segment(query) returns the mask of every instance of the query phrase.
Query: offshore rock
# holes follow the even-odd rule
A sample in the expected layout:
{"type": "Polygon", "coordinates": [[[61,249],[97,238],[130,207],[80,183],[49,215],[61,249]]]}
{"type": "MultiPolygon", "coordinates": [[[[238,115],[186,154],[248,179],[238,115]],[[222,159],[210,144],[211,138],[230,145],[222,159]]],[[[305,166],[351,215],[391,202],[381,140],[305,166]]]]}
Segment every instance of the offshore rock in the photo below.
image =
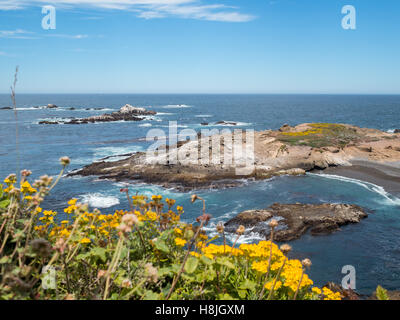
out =
{"type": "Polygon", "coordinates": [[[270,228],[267,223],[273,218],[278,221],[278,226],[274,233],[274,240],[279,241],[288,241],[296,239],[300,237],[305,233],[309,231],[314,235],[327,234],[339,230],[341,226],[358,223],[363,219],[367,217],[367,213],[360,207],[356,205],[342,204],[284,204],[275,203],[271,207],[261,210],[250,210],[242,212],[225,224],[227,232],[235,232],[238,226],[242,225],[246,227],[247,233],[252,232],[258,233],[268,239],[270,235],[270,228]]]}

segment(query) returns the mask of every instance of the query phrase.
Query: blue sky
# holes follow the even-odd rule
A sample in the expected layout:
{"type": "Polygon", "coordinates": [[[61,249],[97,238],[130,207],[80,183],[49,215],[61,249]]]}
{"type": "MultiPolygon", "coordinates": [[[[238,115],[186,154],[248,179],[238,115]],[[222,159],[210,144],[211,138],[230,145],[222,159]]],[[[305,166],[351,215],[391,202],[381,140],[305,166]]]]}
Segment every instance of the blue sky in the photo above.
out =
{"type": "Polygon", "coordinates": [[[400,94],[400,1],[394,0],[229,0],[60,0],[56,1],[34,0],[0,0],[0,93],[8,93],[16,64],[20,66],[18,91],[26,93],[365,93],[400,94]],[[357,30],[344,30],[341,25],[343,6],[351,4],[357,9],[357,30]],[[41,6],[51,4],[56,7],[56,30],[44,30],[41,25],[43,16],[41,6]]]}

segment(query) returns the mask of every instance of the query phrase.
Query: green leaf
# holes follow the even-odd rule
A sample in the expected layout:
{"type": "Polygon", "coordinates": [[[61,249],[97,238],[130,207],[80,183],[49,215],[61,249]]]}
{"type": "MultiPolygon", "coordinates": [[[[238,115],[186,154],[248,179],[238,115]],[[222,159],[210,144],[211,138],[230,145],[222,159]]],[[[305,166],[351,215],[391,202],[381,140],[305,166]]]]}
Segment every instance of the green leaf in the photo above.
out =
{"type": "Polygon", "coordinates": [[[213,259],[212,261],[211,259],[207,257],[202,255],[200,258],[201,262],[205,264],[206,265],[211,265],[213,263],[213,259]]]}
{"type": "Polygon", "coordinates": [[[190,274],[194,272],[196,269],[198,265],[199,261],[197,258],[193,257],[189,257],[185,265],[185,271],[190,274]]]}
{"type": "Polygon", "coordinates": [[[217,258],[216,262],[221,265],[228,267],[230,269],[235,269],[235,265],[231,262],[230,263],[229,258],[225,257],[221,257],[217,258]]]}
{"type": "Polygon", "coordinates": [[[170,267],[165,267],[158,269],[158,276],[160,277],[169,276],[173,276],[174,272],[173,268],[169,266],[170,267]]]}
{"type": "Polygon", "coordinates": [[[224,293],[226,294],[219,294],[218,297],[219,300],[235,300],[233,297],[228,294],[224,293]]]}
{"type": "Polygon", "coordinates": [[[247,290],[239,290],[241,289],[237,290],[237,292],[239,296],[241,299],[245,299],[247,295],[247,290]]]}
{"type": "Polygon", "coordinates": [[[241,289],[248,290],[253,290],[251,291],[255,290],[255,289],[257,285],[256,283],[248,279],[246,279],[240,284],[239,288],[241,289]]]}
{"type": "Polygon", "coordinates": [[[76,257],[77,260],[83,260],[87,259],[90,255],[90,252],[85,252],[87,253],[78,254],[76,257]]]}
{"type": "Polygon", "coordinates": [[[168,240],[174,232],[174,230],[172,229],[168,229],[166,230],[161,234],[159,238],[163,240],[168,240]]]}
{"type": "Polygon", "coordinates": [[[379,285],[376,290],[376,295],[378,300],[389,300],[389,298],[387,294],[387,290],[385,289],[379,285]]]}
{"type": "Polygon", "coordinates": [[[107,261],[107,255],[106,257],[107,250],[104,248],[98,247],[94,247],[90,252],[91,255],[97,257],[104,263],[107,261]]]}
{"type": "Polygon", "coordinates": [[[8,207],[10,203],[10,200],[9,199],[5,199],[5,200],[0,201],[0,208],[3,208],[4,209],[8,207]]]}
{"type": "Polygon", "coordinates": [[[157,250],[158,250],[165,253],[170,253],[170,249],[167,245],[164,240],[160,239],[158,239],[158,240],[154,242],[154,244],[157,250]]]}
{"type": "Polygon", "coordinates": [[[0,259],[0,264],[5,264],[11,262],[11,259],[7,256],[5,256],[0,259]]]}
{"type": "Polygon", "coordinates": [[[146,290],[144,297],[144,300],[159,300],[159,294],[154,292],[150,290],[146,290]]]}

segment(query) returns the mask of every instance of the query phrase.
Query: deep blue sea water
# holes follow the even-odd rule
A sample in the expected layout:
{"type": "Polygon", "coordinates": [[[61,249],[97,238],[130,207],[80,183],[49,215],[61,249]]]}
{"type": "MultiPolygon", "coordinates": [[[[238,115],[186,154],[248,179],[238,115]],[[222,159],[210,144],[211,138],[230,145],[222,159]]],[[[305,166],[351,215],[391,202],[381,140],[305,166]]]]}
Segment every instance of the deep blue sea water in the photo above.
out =
{"type": "MultiPolygon", "coordinates": [[[[348,95],[129,95],[125,94],[111,95],[17,95],[20,160],[20,168],[32,169],[34,178],[44,174],[56,175],[60,168],[58,159],[67,154],[72,160],[70,170],[79,168],[103,157],[145,150],[148,144],[137,139],[146,136],[148,130],[156,127],[167,131],[168,121],[177,121],[179,129],[188,128],[199,130],[202,122],[214,122],[222,120],[239,122],[240,128],[252,128],[256,130],[277,129],[284,123],[294,125],[305,122],[336,122],[380,129],[385,131],[400,127],[400,96],[348,95]],[[38,121],[74,117],[86,117],[116,110],[127,103],[150,108],[160,113],[141,122],[125,122],[77,125],[39,125],[38,121]],[[58,105],[59,109],[32,108],[36,106],[43,106],[50,103],[58,105]],[[104,110],[85,110],[88,108],[104,108],[104,110]],[[70,107],[77,108],[71,112],[70,107]]],[[[343,227],[341,231],[327,236],[314,237],[308,234],[291,243],[297,258],[309,257],[313,263],[310,274],[317,285],[322,285],[329,281],[340,283],[343,276],[341,272],[343,265],[353,265],[357,272],[357,290],[362,293],[369,294],[380,284],[388,289],[400,289],[400,204],[400,195],[388,195],[382,188],[358,181],[313,175],[302,177],[279,177],[268,181],[248,183],[241,187],[231,189],[202,191],[198,193],[207,200],[207,212],[213,215],[210,232],[218,221],[227,220],[243,210],[266,207],[275,202],[289,203],[298,202],[308,203],[341,202],[358,204],[371,212],[370,216],[359,224],[343,227]]],[[[75,197],[107,213],[127,206],[124,196],[118,191],[123,184],[110,181],[101,181],[93,177],[81,178],[63,178],[43,207],[61,211],[66,205],[66,200],[75,197]]],[[[16,171],[15,123],[13,111],[0,109],[0,178],[16,171]]],[[[201,211],[200,204],[191,205],[190,194],[143,184],[131,184],[131,193],[138,191],[148,195],[155,193],[174,198],[185,208],[185,221],[192,222],[201,211]]],[[[0,107],[10,106],[10,100],[8,95],[0,95],[0,107]]],[[[259,237],[255,235],[245,241],[258,241],[259,237]]]]}

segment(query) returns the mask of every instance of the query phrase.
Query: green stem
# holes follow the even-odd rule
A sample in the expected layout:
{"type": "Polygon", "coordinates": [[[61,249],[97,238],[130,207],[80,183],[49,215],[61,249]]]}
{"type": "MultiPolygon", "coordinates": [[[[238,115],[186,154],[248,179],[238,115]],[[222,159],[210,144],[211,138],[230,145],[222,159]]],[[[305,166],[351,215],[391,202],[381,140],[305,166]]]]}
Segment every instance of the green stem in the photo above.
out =
{"type": "Polygon", "coordinates": [[[273,285],[267,298],[267,300],[270,300],[273,295],[275,286],[279,278],[284,266],[285,266],[287,260],[286,256],[285,259],[282,265],[279,270],[277,275],[276,275],[273,285]]]}

